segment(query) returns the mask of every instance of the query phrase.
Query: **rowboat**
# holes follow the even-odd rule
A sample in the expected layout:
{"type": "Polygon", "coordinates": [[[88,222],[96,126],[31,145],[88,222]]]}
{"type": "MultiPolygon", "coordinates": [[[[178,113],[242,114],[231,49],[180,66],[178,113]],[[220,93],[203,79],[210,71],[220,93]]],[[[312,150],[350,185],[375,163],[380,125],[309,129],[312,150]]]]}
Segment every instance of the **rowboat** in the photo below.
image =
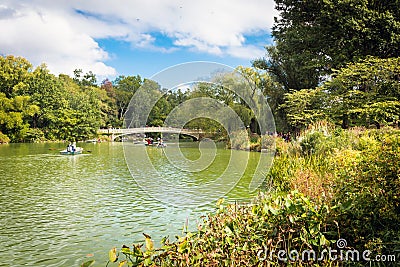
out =
{"type": "Polygon", "coordinates": [[[82,154],[83,150],[83,148],[81,147],[76,147],[75,150],[68,151],[67,149],[60,151],[60,154],[63,155],[73,155],[82,154]]]}

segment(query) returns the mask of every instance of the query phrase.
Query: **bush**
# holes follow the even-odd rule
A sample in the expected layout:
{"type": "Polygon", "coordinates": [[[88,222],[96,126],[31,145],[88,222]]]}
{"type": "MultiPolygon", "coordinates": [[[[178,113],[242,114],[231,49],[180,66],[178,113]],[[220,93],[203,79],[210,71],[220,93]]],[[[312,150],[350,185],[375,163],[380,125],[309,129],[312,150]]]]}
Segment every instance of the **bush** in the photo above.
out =
{"type": "Polygon", "coordinates": [[[323,133],[319,132],[311,132],[313,133],[308,133],[301,139],[300,144],[301,150],[304,156],[305,155],[309,155],[314,154],[317,150],[317,146],[321,143],[325,141],[326,139],[323,133]]]}
{"type": "Polygon", "coordinates": [[[350,130],[337,130],[323,134],[318,132],[310,133],[304,133],[306,137],[302,136],[296,141],[289,143],[276,141],[278,154],[271,169],[267,176],[277,190],[297,190],[320,205],[327,205],[332,208],[331,220],[337,221],[342,236],[351,241],[353,246],[361,250],[369,249],[377,253],[392,253],[400,248],[400,230],[393,225],[400,225],[400,131],[388,128],[377,130],[368,130],[358,128],[350,130]],[[295,148],[302,143],[302,153],[299,155],[295,148]]]}
{"type": "MultiPolygon", "coordinates": [[[[295,191],[290,193],[281,193],[268,196],[260,195],[251,205],[241,205],[233,204],[226,206],[219,203],[217,212],[213,215],[209,215],[199,227],[198,233],[188,233],[182,237],[177,237],[176,241],[171,244],[167,238],[163,242],[163,246],[159,249],[155,249],[149,236],[145,235],[144,250],[139,249],[144,245],[135,245],[131,247],[124,246],[119,253],[124,259],[117,264],[129,263],[133,266],[259,266],[278,263],[285,264],[282,260],[278,259],[278,251],[283,250],[288,252],[295,249],[299,251],[310,250],[321,251],[335,241],[329,238],[336,238],[336,231],[332,231],[327,235],[326,229],[336,229],[335,225],[326,225],[326,218],[330,213],[328,206],[318,206],[300,193],[295,191]]],[[[118,259],[115,247],[110,252],[110,261],[117,263],[118,259]]],[[[304,266],[314,266],[316,262],[312,261],[300,262],[304,266]]],[[[329,264],[329,259],[325,259],[319,263],[329,264]]]]}
{"type": "Polygon", "coordinates": [[[7,143],[9,143],[10,142],[10,138],[6,135],[1,132],[0,133],[0,144],[7,143]]]}
{"type": "Polygon", "coordinates": [[[400,247],[400,229],[393,225],[400,225],[400,134],[397,132],[378,134],[376,132],[368,132],[360,138],[359,150],[348,150],[338,154],[337,159],[336,171],[337,181],[334,190],[335,197],[333,201],[333,205],[337,205],[345,202],[350,207],[338,215],[340,227],[342,230],[342,234],[354,240],[355,244],[365,249],[377,240],[384,252],[393,252],[393,245],[389,245],[397,242],[397,251],[400,247]]]}
{"type": "Polygon", "coordinates": [[[34,128],[31,129],[29,129],[23,134],[24,136],[24,138],[23,138],[25,142],[41,142],[47,139],[44,136],[44,134],[40,129],[34,128]]]}
{"type": "Polygon", "coordinates": [[[275,151],[276,147],[276,143],[277,137],[276,137],[272,135],[265,135],[261,136],[261,148],[263,149],[267,149],[269,151],[275,151]]]}

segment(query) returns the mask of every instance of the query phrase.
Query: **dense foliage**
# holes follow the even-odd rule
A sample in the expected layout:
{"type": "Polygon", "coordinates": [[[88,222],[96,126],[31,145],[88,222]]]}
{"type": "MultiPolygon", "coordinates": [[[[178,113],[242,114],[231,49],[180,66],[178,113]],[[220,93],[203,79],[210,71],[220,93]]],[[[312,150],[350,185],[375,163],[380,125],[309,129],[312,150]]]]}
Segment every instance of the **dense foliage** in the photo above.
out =
{"type": "Polygon", "coordinates": [[[381,59],[374,57],[369,57],[357,63],[350,63],[341,69],[334,72],[332,79],[316,89],[305,89],[285,94],[286,101],[281,107],[286,110],[288,124],[295,128],[304,129],[307,125],[322,119],[327,119],[343,128],[347,128],[353,126],[375,126],[377,129],[384,125],[395,125],[400,123],[400,58],[381,59]]]}
{"type": "Polygon", "coordinates": [[[285,88],[294,90],[315,88],[322,81],[334,70],[342,67],[349,62],[354,62],[367,56],[375,56],[381,58],[399,57],[400,53],[400,23],[399,1],[391,1],[359,0],[354,1],[342,0],[307,1],[283,0],[275,0],[275,7],[279,14],[279,18],[275,18],[272,34],[277,45],[268,48],[269,59],[257,62],[269,70],[285,88]]]}
{"type": "MultiPolygon", "coordinates": [[[[90,72],[82,76],[82,70],[76,70],[74,78],[62,74],[57,77],[49,72],[45,65],[41,65],[34,69],[29,61],[21,57],[8,56],[0,58],[0,100],[1,104],[0,109],[0,137],[2,142],[33,142],[47,140],[69,140],[82,139],[94,136],[98,128],[111,125],[116,126],[122,123],[119,117],[117,105],[123,105],[117,96],[128,90],[119,88],[119,83],[115,88],[104,85],[100,87],[96,85],[96,79],[94,74],[90,72]]],[[[118,82],[123,81],[126,77],[121,77],[118,82]]]]}
{"type": "Polygon", "coordinates": [[[368,126],[374,123],[379,129],[380,125],[398,121],[399,81],[400,33],[400,1],[359,0],[355,1],[339,0],[309,1],[275,0],[275,7],[279,14],[275,19],[272,31],[275,45],[266,47],[266,57],[252,62],[255,68],[266,71],[273,81],[279,85],[270,96],[277,108],[272,107],[277,123],[278,131],[298,131],[306,128],[309,123],[325,118],[345,128],[356,125],[368,126]]]}
{"type": "Polygon", "coordinates": [[[353,246],[359,249],[375,249],[377,253],[392,253],[399,249],[399,228],[392,226],[400,224],[400,131],[390,128],[385,128],[378,130],[368,130],[357,128],[349,130],[341,130],[326,124],[319,124],[318,127],[310,128],[295,141],[288,143],[281,142],[278,146],[279,156],[275,158],[274,164],[268,176],[273,182],[276,188],[284,191],[297,190],[311,199],[316,203],[324,203],[330,206],[334,212],[332,218],[337,224],[341,237],[351,240],[353,246]]]}

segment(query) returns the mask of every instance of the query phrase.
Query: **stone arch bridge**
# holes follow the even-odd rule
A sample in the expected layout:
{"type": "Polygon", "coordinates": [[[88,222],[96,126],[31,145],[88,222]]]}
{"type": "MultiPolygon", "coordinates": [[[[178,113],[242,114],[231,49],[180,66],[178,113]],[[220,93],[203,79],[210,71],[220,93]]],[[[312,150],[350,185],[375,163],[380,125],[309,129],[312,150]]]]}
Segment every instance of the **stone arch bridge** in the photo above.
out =
{"type": "Polygon", "coordinates": [[[138,128],[118,128],[100,129],[98,130],[98,134],[106,134],[111,136],[111,140],[114,141],[116,138],[121,137],[126,135],[137,134],[152,133],[156,132],[161,133],[174,133],[186,135],[190,136],[198,140],[202,138],[204,136],[205,132],[200,129],[187,129],[168,127],[142,127],[138,128]]]}

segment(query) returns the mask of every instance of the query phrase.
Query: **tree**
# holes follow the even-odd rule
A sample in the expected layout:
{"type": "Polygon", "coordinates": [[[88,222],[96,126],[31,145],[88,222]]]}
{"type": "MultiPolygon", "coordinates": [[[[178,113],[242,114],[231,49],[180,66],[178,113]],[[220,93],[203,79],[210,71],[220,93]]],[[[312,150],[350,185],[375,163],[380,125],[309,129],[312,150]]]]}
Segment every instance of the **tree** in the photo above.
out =
{"type": "Polygon", "coordinates": [[[28,85],[24,90],[21,90],[21,94],[30,96],[33,103],[39,107],[40,111],[33,116],[30,122],[32,128],[39,128],[43,130],[47,139],[57,139],[53,132],[58,126],[55,122],[58,120],[57,115],[57,110],[64,109],[67,105],[67,101],[66,99],[68,94],[63,86],[62,82],[57,77],[50,73],[45,64],[42,64],[35,69],[26,81],[28,85]]]}
{"type": "Polygon", "coordinates": [[[142,78],[138,75],[136,76],[120,76],[115,79],[113,83],[114,84],[116,105],[118,109],[118,117],[121,122],[129,105],[130,100],[143,83],[142,78]]]}
{"type": "Polygon", "coordinates": [[[7,98],[5,93],[0,92],[0,132],[5,140],[9,139],[14,142],[24,141],[24,136],[29,130],[29,125],[26,119],[31,117],[38,112],[39,108],[38,106],[32,105],[29,96],[16,96],[12,98],[7,98]]]}
{"type": "Polygon", "coordinates": [[[284,131],[288,130],[288,127],[285,115],[280,107],[284,102],[284,95],[288,92],[285,87],[274,79],[270,72],[265,71],[263,68],[256,67],[250,68],[245,68],[240,66],[236,68],[242,76],[246,77],[245,78],[251,86],[251,90],[253,93],[252,98],[254,98],[254,94],[257,89],[260,90],[267,101],[269,106],[270,107],[274,117],[276,128],[279,131],[284,131]]]}
{"type": "Polygon", "coordinates": [[[326,107],[326,102],[327,94],[323,92],[321,88],[315,89],[304,89],[285,94],[285,103],[280,106],[280,109],[282,109],[286,115],[288,124],[289,124],[292,131],[298,131],[305,128],[309,125],[316,122],[321,120],[325,120],[328,116],[325,109],[326,107]]]}
{"type": "Polygon", "coordinates": [[[20,57],[9,56],[0,58],[0,134],[1,142],[16,141],[59,140],[80,140],[94,136],[99,127],[116,126],[122,126],[121,119],[133,94],[140,86],[141,80],[139,76],[120,78],[116,89],[107,78],[100,87],[96,85],[96,77],[91,71],[83,75],[81,70],[75,70],[73,79],[66,74],[61,74],[57,77],[49,72],[46,65],[42,64],[33,70],[30,62],[20,57]],[[126,92],[126,98],[121,99],[122,92],[126,92]],[[116,106],[119,104],[120,109],[116,106]]]}
{"type": "Polygon", "coordinates": [[[10,55],[5,57],[0,56],[0,92],[4,92],[5,96],[9,98],[14,96],[20,94],[20,90],[27,87],[26,81],[30,75],[32,68],[31,63],[24,58],[20,57],[15,57],[10,55]]]}
{"type": "Polygon", "coordinates": [[[157,102],[162,96],[160,85],[156,82],[148,79],[145,79],[139,91],[138,89],[133,98],[130,101],[124,116],[125,127],[129,127],[133,128],[138,127],[143,127],[147,125],[154,125],[152,121],[155,116],[154,112],[151,113],[153,108],[157,102]]]}
{"type": "Polygon", "coordinates": [[[399,121],[400,111],[400,58],[381,59],[376,57],[369,57],[356,63],[350,63],[345,67],[335,71],[332,80],[324,84],[323,89],[328,92],[330,100],[328,112],[335,121],[340,121],[343,128],[356,125],[361,125],[368,126],[373,123],[378,129],[383,124],[395,123],[399,121]]]}
{"type": "Polygon", "coordinates": [[[82,87],[77,85],[74,80],[67,76],[62,76],[58,79],[61,83],[63,91],[62,95],[63,101],[63,107],[55,110],[56,116],[55,124],[58,127],[53,127],[53,131],[56,132],[57,138],[65,140],[72,140],[83,139],[94,136],[98,128],[106,124],[108,119],[108,114],[109,108],[108,104],[109,98],[107,95],[106,91],[101,89],[96,86],[88,86],[82,87]]]}
{"type": "Polygon", "coordinates": [[[369,57],[358,62],[349,64],[339,70],[335,70],[332,79],[316,89],[305,89],[289,93],[285,95],[286,99],[285,103],[281,107],[287,115],[289,124],[295,129],[303,129],[313,122],[320,120],[327,119],[345,128],[352,126],[363,126],[367,127],[374,125],[379,128],[383,125],[394,124],[399,123],[400,117],[400,58],[381,59],[376,57],[369,57]]]}
{"type": "Polygon", "coordinates": [[[83,73],[82,69],[75,69],[74,72],[74,81],[79,85],[83,87],[88,86],[96,86],[97,82],[97,79],[95,74],[91,71],[90,71],[83,75],[83,73]]]}
{"type": "Polygon", "coordinates": [[[256,60],[253,65],[270,71],[285,88],[297,90],[315,88],[331,74],[333,69],[339,69],[347,63],[356,61],[370,55],[383,58],[398,57],[400,53],[400,4],[398,0],[392,1],[358,0],[354,1],[342,0],[307,1],[285,0],[274,0],[280,17],[275,19],[272,33],[276,46],[267,48],[267,59],[256,60]]]}

